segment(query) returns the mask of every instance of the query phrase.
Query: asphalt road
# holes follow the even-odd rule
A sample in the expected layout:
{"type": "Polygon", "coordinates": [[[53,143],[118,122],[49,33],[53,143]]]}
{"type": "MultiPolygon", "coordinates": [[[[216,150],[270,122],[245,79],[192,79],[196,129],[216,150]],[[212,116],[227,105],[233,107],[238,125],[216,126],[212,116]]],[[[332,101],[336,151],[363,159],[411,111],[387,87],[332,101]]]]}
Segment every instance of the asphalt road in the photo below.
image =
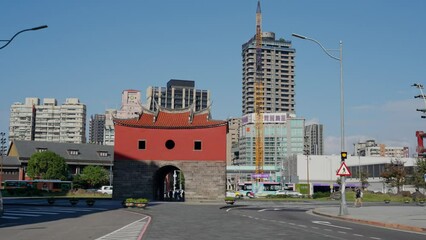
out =
{"type": "MultiPolygon", "coordinates": [[[[126,211],[124,208],[108,208],[79,206],[75,207],[67,206],[50,206],[18,205],[16,206],[6,206],[5,215],[0,220],[0,240],[25,240],[32,239],[55,240],[74,240],[97,239],[107,235],[114,231],[146,217],[138,213],[126,211]]],[[[125,236],[126,232],[120,232],[121,236],[125,236]]],[[[142,226],[138,226],[138,231],[137,236],[142,226]]],[[[127,238],[118,238],[122,240],[127,238]]]]}
{"type": "Polygon", "coordinates": [[[375,240],[388,239],[425,239],[426,235],[422,234],[394,230],[358,224],[320,216],[312,214],[311,210],[325,203],[271,203],[267,205],[260,203],[249,206],[238,205],[231,207],[220,203],[210,204],[198,204],[163,202],[153,202],[145,209],[123,209],[119,204],[105,203],[100,202],[94,207],[88,207],[83,204],[72,207],[67,204],[54,206],[38,205],[37,201],[30,205],[7,205],[5,214],[0,220],[0,240],[17,240],[36,239],[51,240],[119,239],[123,240],[132,239],[137,239],[142,230],[148,225],[142,240],[197,239],[209,240],[218,239],[332,239],[355,239],[360,240],[371,239],[375,240]]]}
{"type": "Polygon", "coordinates": [[[205,240],[222,239],[322,239],[373,239],[377,240],[384,239],[421,239],[425,239],[426,235],[369,226],[313,215],[309,211],[315,206],[302,206],[292,205],[277,207],[265,207],[253,206],[229,208],[222,208],[218,205],[189,205],[188,204],[158,204],[147,209],[146,213],[152,216],[152,221],[145,235],[143,240],[164,239],[201,239],[205,240]]]}

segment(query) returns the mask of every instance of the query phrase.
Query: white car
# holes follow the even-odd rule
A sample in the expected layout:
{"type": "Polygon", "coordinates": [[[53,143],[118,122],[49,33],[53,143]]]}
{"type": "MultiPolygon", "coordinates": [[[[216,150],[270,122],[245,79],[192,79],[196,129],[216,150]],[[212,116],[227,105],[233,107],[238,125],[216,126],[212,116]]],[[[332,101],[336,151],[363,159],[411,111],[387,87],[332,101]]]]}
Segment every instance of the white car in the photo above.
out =
{"type": "Polygon", "coordinates": [[[292,197],[303,197],[303,193],[302,195],[300,192],[288,190],[278,190],[277,192],[276,190],[276,195],[280,195],[292,197]]]}
{"type": "Polygon", "coordinates": [[[113,188],[112,186],[103,186],[98,190],[97,191],[97,192],[105,194],[112,194],[113,188]]]}

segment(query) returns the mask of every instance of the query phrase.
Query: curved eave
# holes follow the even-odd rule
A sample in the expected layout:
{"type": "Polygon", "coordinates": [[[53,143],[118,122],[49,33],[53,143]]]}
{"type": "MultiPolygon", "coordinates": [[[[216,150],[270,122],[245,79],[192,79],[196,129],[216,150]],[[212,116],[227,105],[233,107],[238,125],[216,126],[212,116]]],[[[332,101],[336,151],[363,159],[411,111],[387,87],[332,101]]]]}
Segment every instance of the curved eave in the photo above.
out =
{"type": "Polygon", "coordinates": [[[137,128],[154,129],[194,129],[211,128],[223,126],[227,126],[227,122],[221,122],[213,124],[207,125],[203,125],[185,126],[147,126],[141,125],[129,124],[115,121],[117,122],[114,123],[121,126],[137,128]]]}

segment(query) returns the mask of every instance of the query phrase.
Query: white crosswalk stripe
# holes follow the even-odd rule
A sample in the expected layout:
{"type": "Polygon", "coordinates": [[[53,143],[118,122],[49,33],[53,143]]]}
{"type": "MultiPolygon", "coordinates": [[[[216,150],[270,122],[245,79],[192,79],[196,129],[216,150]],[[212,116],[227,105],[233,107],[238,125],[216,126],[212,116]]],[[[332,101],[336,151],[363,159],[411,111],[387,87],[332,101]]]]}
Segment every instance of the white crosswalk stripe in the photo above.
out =
{"type": "Polygon", "coordinates": [[[82,208],[68,207],[70,208],[64,207],[49,207],[43,208],[39,207],[35,207],[33,208],[23,208],[5,209],[2,216],[0,218],[3,219],[9,219],[14,220],[23,218],[28,217],[39,217],[45,215],[55,215],[64,214],[85,213],[106,210],[108,209],[100,208],[82,208]]]}
{"type": "Polygon", "coordinates": [[[95,240],[113,240],[118,239],[135,240],[139,239],[139,235],[140,235],[142,230],[147,222],[147,217],[141,219],[127,225],[117,230],[95,240]]]}

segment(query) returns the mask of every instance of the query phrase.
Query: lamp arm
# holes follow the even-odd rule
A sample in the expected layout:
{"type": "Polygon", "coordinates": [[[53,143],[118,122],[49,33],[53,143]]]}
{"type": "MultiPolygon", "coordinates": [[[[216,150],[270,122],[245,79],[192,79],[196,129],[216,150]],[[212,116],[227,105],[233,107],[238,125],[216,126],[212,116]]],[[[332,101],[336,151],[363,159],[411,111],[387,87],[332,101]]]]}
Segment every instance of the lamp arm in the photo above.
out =
{"type": "Polygon", "coordinates": [[[318,41],[314,39],[310,38],[305,37],[307,38],[304,39],[312,41],[319,45],[326,54],[330,57],[336,60],[341,61],[341,59],[330,54],[328,50],[318,41]]]}
{"type": "Polygon", "coordinates": [[[0,49],[3,49],[4,48],[11,43],[14,38],[18,35],[23,32],[33,30],[31,29],[24,29],[26,30],[22,30],[16,33],[10,40],[6,40],[7,42],[6,44],[0,47],[0,49]]]}

